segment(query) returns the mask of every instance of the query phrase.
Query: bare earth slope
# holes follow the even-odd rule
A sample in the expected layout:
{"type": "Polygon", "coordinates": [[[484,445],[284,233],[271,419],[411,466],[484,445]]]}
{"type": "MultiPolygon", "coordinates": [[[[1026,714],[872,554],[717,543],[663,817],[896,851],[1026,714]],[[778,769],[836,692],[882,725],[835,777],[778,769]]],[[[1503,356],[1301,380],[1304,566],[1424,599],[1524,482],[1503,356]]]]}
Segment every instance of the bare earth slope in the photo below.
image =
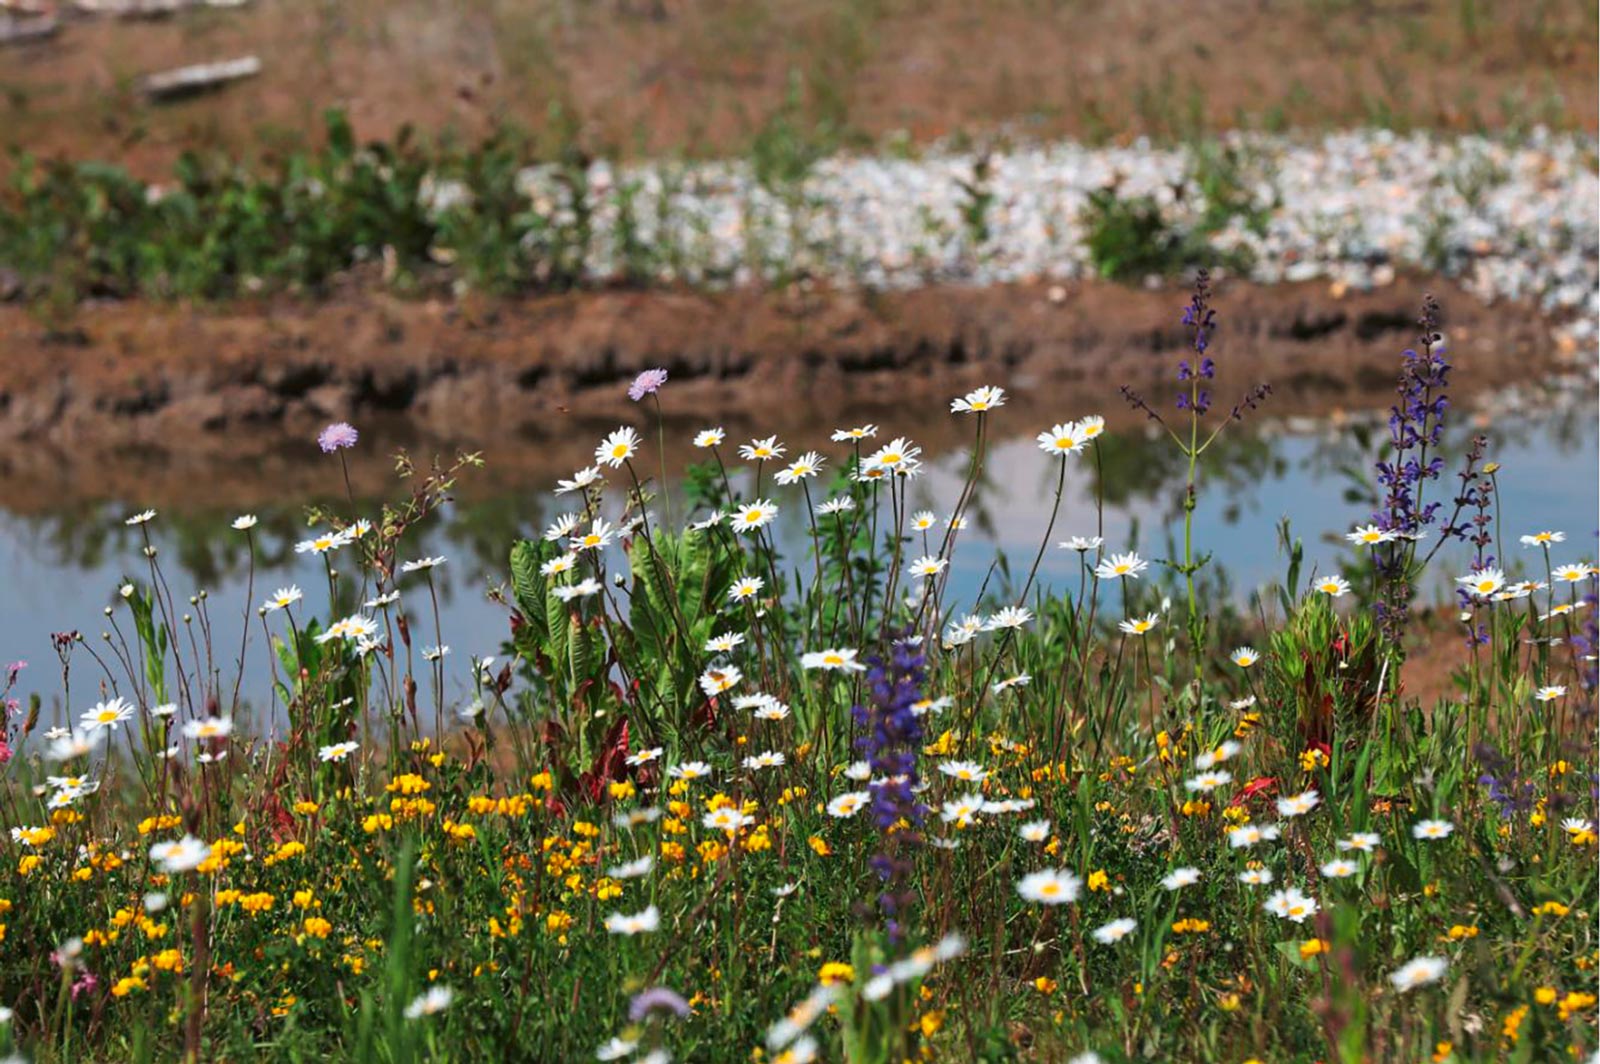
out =
{"type": "Polygon", "coordinates": [[[591,151],[627,155],[739,155],[766,129],[770,134],[832,137],[846,145],[906,134],[915,142],[959,134],[986,135],[1006,123],[1028,136],[1124,139],[1230,128],[1431,127],[1456,130],[1522,128],[1536,122],[1595,131],[1596,7],[1581,3],[1458,3],[1453,0],[1225,0],[1197,7],[1153,0],[795,0],[782,4],[736,0],[622,0],[618,2],[357,0],[331,4],[261,0],[242,9],[190,12],[165,20],[68,20],[56,38],[0,51],[0,147],[121,162],[150,178],[164,176],[180,150],[217,145],[245,158],[316,135],[325,106],[347,108],[362,136],[390,136],[407,122],[428,135],[450,130],[472,139],[499,121],[576,139],[591,151]],[[139,76],[176,66],[254,54],[264,62],[262,75],[213,96],[153,108],[136,91],[139,76]],[[797,106],[781,127],[771,121],[792,92],[797,106]]]}

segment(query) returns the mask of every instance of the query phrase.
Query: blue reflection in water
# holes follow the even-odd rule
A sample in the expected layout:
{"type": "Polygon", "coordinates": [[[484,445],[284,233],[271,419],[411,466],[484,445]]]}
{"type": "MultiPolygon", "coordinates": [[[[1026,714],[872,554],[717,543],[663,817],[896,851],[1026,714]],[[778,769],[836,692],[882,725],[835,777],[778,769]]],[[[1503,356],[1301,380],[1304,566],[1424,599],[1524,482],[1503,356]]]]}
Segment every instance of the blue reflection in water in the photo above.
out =
{"type": "MultiPolygon", "coordinates": [[[[1285,517],[1306,544],[1307,570],[1336,571],[1350,556],[1341,534],[1368,519],[1371,506],[1354,497],[1347,467],[1369,474],[1372,456],[1351,431],[1325,428],[1300,434],[1236,430],[1207,460],[1194,522],[1197,550],[1212,553],[1210,572],[1224,574],[1236,600],[1283,575],[1286,561],[1276,546],[1278,523],[1285,517]]],[[[133,497],[46,516],[0,513],[0,559],[7,577],[8,608],[0,617],[0,657],[31,662],[19,687],[42,692],[49,707],[60,692],[50,632],[78,629],[97,645],[122,577],[148,578],[139,535],[121,520],[143,502],[133,497]]],[[[516,535],[533,535],[563,507],[544,484],[513,485],[458,504],[413,533],[406,556],[445,555],[450,561],[436,572],[445,642],[451,646],[447,697],[466,693],[470,657],[498,653],[509,632],[505,610],[487,600],[486,588],[505,579],[505,554],[516,535]]],[[[1593,409],[1541,415],[1494,427],[1488,456],[1499,463],[1507,567],[1538,563],[1515,543],[1519,535],[1542,528],[1562,529],[1569,537],[1557,560],[1594,558],[1600,448],[1593,409]]],[[[981,586],[995,603],[1021,586],[1050,516],[1059,459],[1044,455],[1026,435],[996,444],[954,561],[946,602],[958,613],[970,607],[981,586]]],[[[1101,466],[1106,502],[1102,516],[1095,509],[1095,462],[1085,455],[1069,459],[1062,509],[1052,541],[1103,530],[1107,550],[1137,550],[1148,559],[1171,557],[1181,548],[1182,468],[1168,443],[1139,434],[1104,437],[1101,466]]],[[[192,508],[167,508],[149,527],[179,606],[204,586],[217,668],[228,679],[235,673],[246,588],[244,536],[228,527],[233,516],[198,503],[192,508]]],[[[292,550],[305,531],[302,506],[261,507],[245,693],[259,707],[268,699],[269,667],[256,607],[278,586],[297,583],[307,595],[300,616],[326,612],[326,582],[320,562],[292,550]]],[[[943,523],[960,491],[968,456],[958,452],[933,457],[910,491],[909,510],[931,509],[943,523]]],[[[770,472],[763,492],[783,506],[778,537],[793,566],[808,546],[800,491],[771,487],[770,472]]],[[[428,697],[421,646],[433,644],[433,620],[421,576],[402,582],[414,620],[417,673],[428,697]]],[[[1078,555],[1051,545],[1044,555],[1038,590],[1068,594],[1078,587],[1078,555]]],[[[1453,544],[1438,560],[1425,593],[1440,598],[1471,555],[1466,545],[1453,544]]],[[[74,659],[74,716],[88,704],[90,683],[103,679],[87,654],[74,659]]],[[[1449,504],[1457,482],[1449,477],[1429,489],[1449,504]]],[[[1152,606],[1155,565],[1136,591],[1152,606]]],[[[1467,434],[1457,431],[1445,453],[1453,459],[1461,453],[1467,434]]],[[[834,464],[849,451],[837,445],[827,450],[834,464]]],[[[125,610],[117,619],[131,639],[125,610]]]]}

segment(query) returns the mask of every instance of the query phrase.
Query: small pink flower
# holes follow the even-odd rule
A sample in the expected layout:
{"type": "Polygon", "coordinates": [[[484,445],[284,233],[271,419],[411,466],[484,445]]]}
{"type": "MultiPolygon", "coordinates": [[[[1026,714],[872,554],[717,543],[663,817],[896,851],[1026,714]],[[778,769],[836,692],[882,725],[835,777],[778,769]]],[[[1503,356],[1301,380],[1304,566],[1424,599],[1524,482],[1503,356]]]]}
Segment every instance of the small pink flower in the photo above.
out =
{"type": "Polygon", "coordinates": [[[639,402],[646,396],[656,393],[666,382],[668,378],[668,371],[662,368],[653,368],[641,372],[630,386],[628,390],[628,396],[632,401],[639,402]]]}
{"type": "Polygon", "coordinates": [[[318,436],[317,441],[319,446],[324,453],[332,453],[339,450],[354,447],[360,435],[355,428],[346,422],[337,422],[327,426],[318,436]]]}

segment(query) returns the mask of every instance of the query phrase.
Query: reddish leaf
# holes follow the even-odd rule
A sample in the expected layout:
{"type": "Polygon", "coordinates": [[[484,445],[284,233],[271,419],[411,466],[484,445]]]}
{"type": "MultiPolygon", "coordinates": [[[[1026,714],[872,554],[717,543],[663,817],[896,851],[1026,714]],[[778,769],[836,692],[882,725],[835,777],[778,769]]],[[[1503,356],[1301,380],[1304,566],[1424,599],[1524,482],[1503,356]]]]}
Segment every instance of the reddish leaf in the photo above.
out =
{"type": "Polygon", "coordinates": [[[717,697],[710,697],[700,704],[690,716],[690,723],[711,729],[715,727],[718,718],[717,709],[717,697]]]}
{"type": "Polygon", "coordinates": [[[1241,805],[1254,798],[1274,791],[1278,785],[1275,777],[1257,777],[1244,786],[1234,797],[1230,804],[1236,806],[1241,805]]]}
{"type": "Polygon", "coordinates": [[[621,779],[624,774],[628,754],[629,732],[627,717],[619,717],[607,735],[590,768],[579,778],[580,787],[591,801],[600,801],[604,795],[606,786],[621,779]]]}

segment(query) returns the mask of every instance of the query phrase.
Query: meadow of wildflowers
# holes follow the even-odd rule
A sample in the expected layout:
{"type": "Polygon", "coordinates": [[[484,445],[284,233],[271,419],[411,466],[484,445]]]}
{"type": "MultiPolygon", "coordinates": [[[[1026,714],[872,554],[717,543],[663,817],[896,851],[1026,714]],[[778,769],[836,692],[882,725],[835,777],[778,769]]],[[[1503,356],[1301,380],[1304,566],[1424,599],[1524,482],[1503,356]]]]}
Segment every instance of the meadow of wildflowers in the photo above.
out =
{"type": "MultiPolygon", "coordinates": [[[[1030,570],[994,567],[974,597],[959,597],[949,580],[1006,391],[985,386],[893,425],[818,426],[811,439],[735,441],[713,424],[683,439],[660,423],[661,370],[631,382],[634,420],[599,440],[592,464],[552,487],[568,510],[540,536],[507,545],[505,646],[491,657],[453,654],[439,619],[436,557],[409,548],[478,457],[425,466],[399,455],[397,501],[365,513],[348,488],[354,463],[384,462],[343,422],[306,444],[348,503],[310,511],[302,551],[323,565],[317,587],[254,588],[242,604],[183,594],[149,536],[153,510],[126,519],[147,536],[98,638],[63,631],[52,668],[14,663],[6,674],[0,874],[0,1051],[28,1060],[1035,1061],[1528,1061],[1596,1059],[1596,571],[1591,529],[1544,529],[1539,513],[1500,513],[1493,436],[1442,454],[1450,369],[1431,300],[1404,355],[1388,437],[1371,457],[1374,508],[1351,510],[1341,571],[1305,572],[1299,541],[1283,537],[1283,578],[1240,611],[1218,610],[1191,520],[1212,443],[1271,399],[1270,382],[1232,381],[1211,342],[1219,313],[1203,274],[1183,318],[1194,343],[1174,369],[1177,397],[1124,393],[1183,455],[1185,504],[1171,559],[1104,539],[1100,501],[1064,493],[1068,465],[1100,462],[1101,406],[1123,399],[1085,387],[1036,438],[1061,471],[1030,570]],[[908,488],[921,473],[918,422],[960,418],[971,431],[967,486],[950,513],[914,512],[908,488]],[[1429,637],[1463,641],[1453,696],[1425,706],[1407,691],[1408,664],[1429,637]],[[1416,623],[1423,573],[1450,563],[1459,630],[1443,637],[1416,623]],[[1036,578],[1049,551],[1076,558],[1078,579],[1056,587],[1036,578]],[[220,646],[211,617],[243,612],[243,640],[220,646]],[[245,689],[245,663],[270,662],[271,691],[245,689]],[[698,461],[668,492],[667,451],[698,461]],[[464,675],[473,697],[446,697],[464,675]]],[[[254,517],[233,521],[239,553],[255,559],[254,517]]]]}

